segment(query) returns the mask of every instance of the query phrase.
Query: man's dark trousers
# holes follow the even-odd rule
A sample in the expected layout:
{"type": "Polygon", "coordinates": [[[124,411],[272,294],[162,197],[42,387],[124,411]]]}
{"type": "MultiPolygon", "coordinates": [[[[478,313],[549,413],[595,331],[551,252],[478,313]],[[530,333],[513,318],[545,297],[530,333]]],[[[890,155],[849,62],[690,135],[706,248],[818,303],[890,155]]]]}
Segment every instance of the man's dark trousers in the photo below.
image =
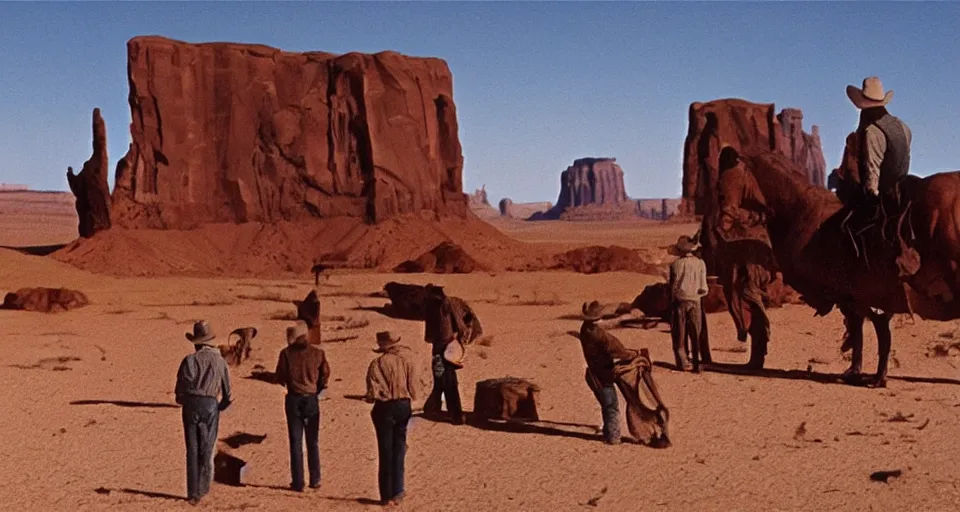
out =
{"type": "Polygon", "coordinates": [[[381,500],[384,503],[404,493],[404,464],[406,449],[407,424],[412,415],[411,402],[407,399],[399,400],[377,401],[371,411],[371,415],[375,428],[378,443],[379,461],[378,481],[381,500]]]}
{"type": "Polygon", "coordinates": [[[432,363],[433,375],[433,390],[424,405],[424,412],[440,412],[442,400],[445,395],[448,412],[452,415],[454,423],[461,421],[463,414],[457,374],[457,367],[444,359],[442,353],[434,351],[432,363]]]}
{"type": "Polygon", "coordinates": [[[213,477],[213,461],[215,445],[218,433],[219,414],[218,401],[212,397],[185,397],[182,406],[182,419],[185,437],[187,465],[187,499],[199,499],[208,493],[213,477]]]}
{"type": "Polygon", "coordinates": [[[304,486],[303,455],[303,440],[306,436],[308,464],[311,488],[319,485],[321,480],[318,439],[319,435],[319,403],[318,394],[302,395],[287,393],[285,400],[285,412],[287,421],[290,453],[290,463],[292,479],[291,488],[297,491],[302,491],[304,486]]]}

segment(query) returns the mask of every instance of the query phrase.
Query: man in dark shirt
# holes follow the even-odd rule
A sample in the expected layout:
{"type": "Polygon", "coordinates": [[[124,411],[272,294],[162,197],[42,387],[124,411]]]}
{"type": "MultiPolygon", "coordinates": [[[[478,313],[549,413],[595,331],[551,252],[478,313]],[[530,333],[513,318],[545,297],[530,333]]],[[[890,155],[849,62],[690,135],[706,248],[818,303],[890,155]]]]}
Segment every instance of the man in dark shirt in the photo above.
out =
{"type": "Polygon", "coordinates": [[[230,382],[227,365],[217,348],[212,344],[215,337],[208,322],[203,320],[194,323],[193,332],[185,335],[194,345],[196,351],[183,359],[178,370],[175,388],[176,402],[182,405],[182,420],[184,428],[187,457],[187,496],[190,503],[195,505],[208,493],[213,476],[213,458],[219,423],[219,413],[229,407],[232,401],[230,382]],[[221,400],[217,401],[218,392],[223,394],[221,400]]]}
{"type": "Polygon", "coordinates": [[[318,441],[319,431],[319,394],[326,386],[329,380],[330,370],[323,350],[308,342],[308,328],[306,322],[298,321],[294,326],[288,327],[286,333],[288,346],[280,352],[275,374],[277,382],[287,388],[287,394],[285,398],[285,412],[288,428],[292,480],[290,486],[294,491],[302,492],[304,484],[302,439],[306,437],[310,483],[309,487],[314,489],[320,487],[321,475],[318,441]]]}
{"type": "Polygon", "coordinates": [[[607,444],[620,444],[620,421],[617,392],[615,385],[614,359],[630,360],[638,356],[639,351],[626,349],[617,338],[596,324],[602,318],[603,308],[601,304],[595,302],[591,304],[584,304],[582,309],[583,321],[579,337],[587,367],[585,379],[601,406],[603,421],[603,436],[607,444]]]}
{"type": "Polygon", "coordinates": [[[433,389],[424,405],[424,413],[434,414],[440,411],[442,399],[445,395],[448,410],[451,414],[453,424],[460,425],[466,423],[462,409],[457,374],[459,366],[443,357],[448,345],[456,340],[462,341],[467,329],[461,317],[455,313],[442,287],[427,285],[425,329],[425,341],[432,344],[432,366],[434,381],[433,389]]]}

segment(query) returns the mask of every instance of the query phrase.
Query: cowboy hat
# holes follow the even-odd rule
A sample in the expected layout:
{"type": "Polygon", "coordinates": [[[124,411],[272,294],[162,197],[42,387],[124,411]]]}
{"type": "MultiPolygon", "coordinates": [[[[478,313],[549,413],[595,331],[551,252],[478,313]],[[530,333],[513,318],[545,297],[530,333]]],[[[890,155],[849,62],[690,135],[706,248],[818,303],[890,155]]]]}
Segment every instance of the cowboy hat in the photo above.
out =
{"type": "Polygon", "coordinates": [[[287,327],[286,332],[286,337],[288,345],[293,344],[308,336],[308,327],[305,321],[298,320],[291,326],[287,327]]]}
{"type": "Polygon", "coordinates": [[[401,336],[395,336],[389,331],[376,332],[376,340],[379,347],[373,350],[376,352],[384,352],[388,349],[398,344],[401,339],[401,336]]]}
{"type": "Polygon", "coordinates": [[[603,315],[603,305],[599,303],[600,302],[595,300],[589,303],[583,303],[582,310],[582,319],[585,321],[595,321],[601,319],[603,315]]]}
{"type": "Polygon", "coordinates": [[[675,247],[680,253],[684,254],[692,252],[696,249],[696,245],[689,236],[683,235],[679,237],[675,247]]]}
{"type": "Polygon", "coordinates": [[[195,344],[208,344],[217,337],[213,333],[210,324],[205,320],[200,320],[194,323],[192,333],[186,333],[185,335],[188,340],[195,344]]]}
{"type": "Polygon", "coordinates": [[[846,89],[846,93],[855,106],[860,109],[884,106],[890,102],[894,94],[894,90],[884,92],[883,85],[879,78],[875,76],[864,78],[861,89],[853,85],[848,85],[846,89]]]}

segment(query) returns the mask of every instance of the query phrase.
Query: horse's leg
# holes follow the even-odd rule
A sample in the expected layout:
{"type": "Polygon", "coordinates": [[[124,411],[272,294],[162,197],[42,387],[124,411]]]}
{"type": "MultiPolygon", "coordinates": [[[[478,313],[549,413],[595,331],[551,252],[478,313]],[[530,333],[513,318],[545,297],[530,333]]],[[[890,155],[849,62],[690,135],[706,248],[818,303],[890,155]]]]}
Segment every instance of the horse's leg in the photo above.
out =
{"type": "Polygon", "coordinates": [[[892,341],[892,334],[890,326],[891,315],[887,314],[881,315],[871,315],[870,318],[876,330],[878,345],[878,367],[874,387],[885,387],[892,341]]]}
{"type": "Polygon", "coordinates": [[[841,310],[844,316],[844,321],[847,332],[846,334],[847,338],[844,344],[852,349],[852,358],[851,365],[844,373],[842,377],[844,381],[853,384],[860,383],[861,379],[863,350],[863,327],[864,317],[859,315],[848,308],[842,308],[841,310]]]}
{"type": "Polygon", "coordinates": [[[747,366],[752,369],[762,369],[765,363],[769,338],[769,321],[763,309],[750,302],[750,307],[751,319],[749,328],[751,345],[750,352],[750,356],[747,366]]]}

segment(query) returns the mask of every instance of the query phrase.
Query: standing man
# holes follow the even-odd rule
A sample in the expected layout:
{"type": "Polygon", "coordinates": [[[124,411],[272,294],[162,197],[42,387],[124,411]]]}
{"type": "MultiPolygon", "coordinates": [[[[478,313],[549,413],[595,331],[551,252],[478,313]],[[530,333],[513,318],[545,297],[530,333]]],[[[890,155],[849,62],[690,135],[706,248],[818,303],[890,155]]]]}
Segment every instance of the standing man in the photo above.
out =
{"type": "Polygon", "coordinates": [[[218,431],[219,413],[227,409],[232,402],[230,382],[228,368],[218,349],[212,343],[215,337],[208,322],[201,319],[194,324],[192,333],[186,333],[186,337],[194,344],[195,352],[185,357],[179,366],[175,388],[176,402],[181,405],[187,457],[187,498],[192,505],[198,504],[201,498],[208,493],[213,476],[213,460],[218,431]],[[219,403],[216,397],[222,395],[219,403]]]}
{"type": "Polygon", "coordinates": [[[292,477],[290,488],[297,492],[302,492],[304,484],[302,441],[306,438],[309,474],[310,480],[309,486],[313,489],[319,488],[321,480],[318,440],[319,432],[319,393],[326,388],[330,374],[330,369],[323,350],[308,341],[309,330],[305,321],[298,321],[292,326],[287,328],[286,335],[288,346],[280,352],[275,374],[277,382],[287,388],[284,406],[288,429],[291,473],[292,477]]]}
{"type": "Polygon", "coordinates": [[[379,347],[373,350],[381,355],[369,364],[366,380],[366,401],[374,404],[371,415],[376,432],[379,456],[379,466],[378,477],[380,497],[383,505],[398,505],[405,495],[404,486],[404,464],[406,449],[407,424],[412,414],[411,401],[418,399],[416,373],[408,347],[399,345],[400,337],[394,337],[389,331],[377,332],[376,339],[379,347]]]}
{"type": "Polygon", "coordinates": [[[860,139],[861,154],[859,160],[861,181],[866,201],[875,203],[892,191],[899,180],[908,174],[910,161],[911,131],[904,122],[890,114],[885,107],[893,97],[894,90],[884,92],[882,83],[878,77],[873,76],[864,79],[861,88],[851,85],[847,86],[846,93],[855,106],[861,110],[857,133],[860,139]]]}
{"type": "Polygon", "coordinates": [[[582,324],[579,337],[587,368],[585,375],[586,382],[601,406],[603,422],[603,434],[606,444],[615,445],[621,443],[619,408],[617,390],[615,386],[614,359],[631,360],[639,355],[639,351],[626,349],[618,339],[596,324],[602,318],[603,306],[595,301],[590,304],[584,303],[582,310],[582,324]]]}
{"type": "Polygon", "coordinates": [[[451,415],[451,422],[455,425],[463,425],[466,420],[462,408],[457,375],[458,365],[443,356],[450,344],[456,340],[462,342],[466,328],[461,317],[456,314],[442,288],[438,286],[426,285],[425,341],[432,343],[432,367],[434,380],[433,389],[424,406],[424,413],[431,414],[440,412],[443,398],[445,397],[448,411],[451,415]]]}
{"type": "Polygon", "coordinates": [[[685,347],[692,347],[693,365],[693,372],[700,372],[700,338],[702,326],[702,298],[708,294],[708,287],[705,262],[692,253],[697,248],[690,238],[684,235],[679,238],[676,248],[682,256],[671,264],[669,283],[671,291],[671,331],[677,370],[686,371],[688,362],[686,355],[691,351],[685,347]]]}

